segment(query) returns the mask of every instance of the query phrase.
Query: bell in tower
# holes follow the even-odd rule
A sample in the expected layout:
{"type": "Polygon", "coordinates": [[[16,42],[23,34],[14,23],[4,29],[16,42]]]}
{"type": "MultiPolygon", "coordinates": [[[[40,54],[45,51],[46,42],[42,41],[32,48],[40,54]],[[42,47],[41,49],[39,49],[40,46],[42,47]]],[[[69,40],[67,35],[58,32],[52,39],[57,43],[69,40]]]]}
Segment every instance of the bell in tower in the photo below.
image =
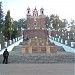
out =
{"type": "Polygon", "coordinates": [[[44,15],[44,9],[42,7],[40,10],[40,15],[44,15]]]}
{"type": "Polygon", "coordinates": [[[27,9],[27,15],[31,15],[30,12],[31,11],[29,7],[27,9]]]}

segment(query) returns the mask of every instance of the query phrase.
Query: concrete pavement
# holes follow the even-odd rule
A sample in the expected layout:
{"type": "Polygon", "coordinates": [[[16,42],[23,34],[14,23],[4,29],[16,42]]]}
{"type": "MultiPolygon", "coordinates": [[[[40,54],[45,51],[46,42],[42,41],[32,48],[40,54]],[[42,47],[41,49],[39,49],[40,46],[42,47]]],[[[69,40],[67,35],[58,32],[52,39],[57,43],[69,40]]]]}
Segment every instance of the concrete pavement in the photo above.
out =
{"type": "Polygon", "coordinates": [[[61,64],[0,64],[0,75],[75,75],[75,71],[74,73],[75,69],[75,64],[73,63],[67,64],[63,64],[59,63],[61,64]]]}

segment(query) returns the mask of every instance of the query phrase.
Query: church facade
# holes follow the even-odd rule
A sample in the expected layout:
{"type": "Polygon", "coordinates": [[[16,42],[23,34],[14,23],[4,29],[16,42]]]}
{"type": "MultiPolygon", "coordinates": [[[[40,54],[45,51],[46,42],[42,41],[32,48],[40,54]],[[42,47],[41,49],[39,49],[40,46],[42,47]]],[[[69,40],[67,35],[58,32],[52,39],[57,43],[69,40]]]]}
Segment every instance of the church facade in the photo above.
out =
{"type": "Polygon", "coordinates": [[[42,8],[40,9],[40,13],[36,8],[35,6],[35,8],[32,12],[31,10],[28,6],[27,11],[27,16],[26,14],[27,18],[27,28],[30,29],[45,29],[45,18],[46,16],[44,14],[44,9],[42,8]],[[31,15],[31,13],[32,13],[32,14],[31,15]]]}
{"type": "Polygon", "coordinates": [[[46,16],[44,14],[44,10],[42,7],[40,10],[40,16],[36,8],[35,6],[35,10],[34,8],[33,12],[31,16],[31,11],[29,7],[27,9],[27,28],[29,29],[24,30],[23,33],[23,41],[26,41],[22,43],[21,42],[22,53],[46,53],[57,52],[57,48],[56,50],[57,46],[54,45],[56,44],[50,43],[48,41],[48,31],[45,27],[45,18],[46,16]]]}

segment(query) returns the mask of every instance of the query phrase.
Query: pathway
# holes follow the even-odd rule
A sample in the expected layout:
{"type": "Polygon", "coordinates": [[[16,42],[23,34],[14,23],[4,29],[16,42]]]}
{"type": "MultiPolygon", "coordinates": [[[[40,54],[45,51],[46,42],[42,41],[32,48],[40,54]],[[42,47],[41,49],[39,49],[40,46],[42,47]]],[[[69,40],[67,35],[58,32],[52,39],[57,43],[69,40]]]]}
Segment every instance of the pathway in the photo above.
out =
{"type": "Polygon", "coordinates": [[[0,75],[75,75],[75,64],[6,64],[4,65],[0,65],[0,75]]]}

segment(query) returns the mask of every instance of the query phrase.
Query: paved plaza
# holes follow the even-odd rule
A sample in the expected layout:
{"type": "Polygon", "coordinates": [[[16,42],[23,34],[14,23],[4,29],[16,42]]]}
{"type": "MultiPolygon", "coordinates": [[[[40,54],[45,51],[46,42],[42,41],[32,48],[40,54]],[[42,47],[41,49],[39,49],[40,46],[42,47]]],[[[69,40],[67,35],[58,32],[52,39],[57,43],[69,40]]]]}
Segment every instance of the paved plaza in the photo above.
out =
{"type": "Polygon", "coordinates": [[[0,65],[0,75],[75,75],[75,71],[74,73],[75,69],[75,64],[69,63],[71,64],[3,64],[5,65],[1,64],[0,65]]]}
{"type": "Polygon", "coordinates": [[[74,53],[66,52],[62,50],[63,51],[58,51],[57,53],[53,53],[47,54],[46,53],[42,54],[43,53],[39,54],[36,53],[32,54],[22,54],[21,52],[21,48],[20,46],[16,46],[9,54],[10,54],[9,56],[9,60],[8,64],[2,64],[3,57],[4,56],[0,55],[0,75],[75,75],[75,55],[74,53]]]}

